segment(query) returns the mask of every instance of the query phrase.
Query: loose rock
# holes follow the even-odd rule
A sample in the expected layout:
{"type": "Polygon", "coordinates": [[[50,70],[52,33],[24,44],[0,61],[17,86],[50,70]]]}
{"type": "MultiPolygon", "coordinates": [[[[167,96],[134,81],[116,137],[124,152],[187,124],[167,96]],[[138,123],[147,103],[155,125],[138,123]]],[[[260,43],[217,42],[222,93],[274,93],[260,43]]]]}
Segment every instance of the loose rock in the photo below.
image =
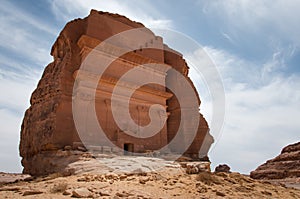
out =
{"type": "Polygon", "coordinates": [[[221,172],[230,173],[230,167],[228,165],[224,164],[222,164],[218,165],[215,169],[215,172],[221,172]]]}
{"type": "Polygon", "coordinates": [[[79,198],[87,198],[92,197],[92,193],[86,188],[81,188],[73,190],[72,195],[72,197],[79,198]]]}
{"type": "Polygon", "coordinates": [[[24,192],[23,195],[24,196],[33,195],[42,194],[43,192],[44,191],[36,190],[28,190],[24,192]]]}

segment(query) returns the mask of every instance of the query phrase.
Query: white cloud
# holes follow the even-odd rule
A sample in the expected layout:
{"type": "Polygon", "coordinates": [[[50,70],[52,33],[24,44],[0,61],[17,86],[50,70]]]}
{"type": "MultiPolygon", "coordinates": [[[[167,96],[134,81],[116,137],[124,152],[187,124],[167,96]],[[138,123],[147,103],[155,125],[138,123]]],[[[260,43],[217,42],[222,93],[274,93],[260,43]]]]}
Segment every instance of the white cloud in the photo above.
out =
{"type": "Polygon", "coordinates": [[[38,77],[39,77],[41,73],[41,69],[39,70],[29,66],[28,65],[21,62],[15,60],[10,57],[7,57],[0,54],[0,73],[3,77],[11,79],[19,79],[19,81],[25,81],[29,80],[29,81],[33,80],[36,81],[38,77]]]}
{"type": "Polygon", "coordinates": [[[18,150],[19,146],[20,134],[19,135],[21,125],[22,117],[22,115],[16,115],[10,111],[6,109],[0,108],[1,131],[0,136],[0,152],[1,150],[0,157],[1,161],[0,170],[6,172],[18,172],[18,173],[22,171],[22,168],[19,155],[19,151],[18,150]]]}
{"type": "Polygon", "coordinates": [[[136,1],[135,2],[129,1],[122,1],[122,4],[118,1],[113,0],[108,2],[104,1],[96,1],[88,0],[84,1],[78,0],[66,0],[64,1],[56,0],[51,1],[52,6],[52,10],[55,15],[59,20],[63,19],[66,21],[70,20],[74,18],[78,18],[78,16],[84,17],[88,15],[91,9],[95,9],[101,11],[105,11],[113,13],[117,13],[125,16],[132,20],[138,21],[143,23],[146,27],[153,28],[173,28],[173,22],[169,19],[165,19],[165,17],[160,13],[150,4],[146,2],[136,1]]]}
{"type": "Polygon", "coordinates": [[[233,44],[237,44],[236,43],[232,38],[231,36],[230,38],[230,35],[222,31],[221,32],[221,33],[225,39],[226,39],[233,44]]]}
{"type": "Polygon", "coordinates": [[[226,118],[222,134],[210,154],[211,159],[213,163],[213,167],[220,163],[228,163],[234,170],[247,173],[254,169],[268,159],[275,157],[285,145],[299,141],[299,133],[300,125],[297,118],[300,118],[300,90],[300,77],[296,75],[286,76],[273,69],[281,66],[283,57],[277,56],[281,53],[275,53],[273,57],[267,62],[259,66],[251,62],[239,58],[223,50],[220,50],[209,47],[204,47],[215,62],[219,69],[224,80],[226,91],[226,118]]]}
{"type": "MultiPolygon", "coordinates": [[[[22,25],[21,24],[25,25],[30,26],[43,31],[49,34],[56,35],[56,28],[53,27],[48,24],[44,21],[42,21],[38,18],[35,17],[28,12],[24,11],[21,9],[13,5],[13,4],[6,0],[5,0],[1,2],[0,10],[1,12],[1,25],[3,25],[3,21],[7,20],[9,21],[18,22],[18,25],[22,25]]],[[[5,29],[4,30],[9,32],[10,34],[9,30],[5,29]]]]}
{"type": "Polygon", "coordinates": [[[22,112],[29,107],[30,92],[32,92],[36,86],[38,77],[35,77],[37,78],[33,80],[27,79],[22,79],[22,77],[17,77],[17,79],[14,77],[10,78],[4,77],[0,80],[0,91],[2,94],[0,101],[1,107],[4,107],[11,110],[20,111],[22,112]]]}
{"type": "Polygon", "coordinates": [[[8,74],[7,70],[3,76],[0,71],[1,76],[0,81],[0,91],[1,95],[0,100],[0,119],[1,123],[0,140],[0,156],[2,164],[0,166],[0,171],[11,172],[21,172],[22,167],[21,167],[19,154],[18,150],[21,124],[25,111],[29,106],[30,95],[36,86],[38,78],[37,76],[31,79],[22,76],[22,74],[12,73],[8,74]]]}
{"type": "Polygon", "coordinates": [[[28,59],[35,63],[40,64],[45,64],[51,60],[49,53],[49,49],[45,49],[46,42],[38,35],[34,34],[25,26],[18,26],[13,22],[4,18],[0,18],[1,27],[0,32],[1,39],[0,42],[0,46],[8,50],[17,54],[18,55],[28,59]],[[36,38],[40,38],[41,42],[35,42],[39,39],[36,38]]]}
{"type": "Polygon", "coordinates": [[[272,1],[264,0],[229,0],[225,1],[221,0],[211,1],[206,1],[200,0],[201,5],[205,8],[205,14],[219,17],[220,20],[230,29],[232,34],[238,37],[241,32],[246,32],[252,35],[274,35],[281,39],[283,38],[288,41],[296,43],[299,47],[300,43],[299,35],[300,29],[299,23],[300,13],[299,11],[300,7],[300,1],[296,0],[276,0],[272,1]]]}
{"type": "Polygon", "coordinates": [[[9,71],[13,70],[18,71],[21,73],[25,72],[27,74],[32,71],[31,67],[32,68],[42,67],[51,61],[51,57],[49,54],[50,46],[51,44],[46,39],[58,34],[56,29],[45,20],[42,20],[34,16],[27,11],[21,9],[17,7],[8,1],[3,1],[0,7],[0,22],[1,26],[0,33],[1,40],[0,41],[1,51],[4,53],[0,55],[1,60],[0,62],[2,70],[4,67],[9,71]],[[16,60],[21,58],[22,62],[16,60]],[[28,65],[30,61],[30,67],[28,65]],[[27,62],[27,65],[24,63],[27,62]]]}

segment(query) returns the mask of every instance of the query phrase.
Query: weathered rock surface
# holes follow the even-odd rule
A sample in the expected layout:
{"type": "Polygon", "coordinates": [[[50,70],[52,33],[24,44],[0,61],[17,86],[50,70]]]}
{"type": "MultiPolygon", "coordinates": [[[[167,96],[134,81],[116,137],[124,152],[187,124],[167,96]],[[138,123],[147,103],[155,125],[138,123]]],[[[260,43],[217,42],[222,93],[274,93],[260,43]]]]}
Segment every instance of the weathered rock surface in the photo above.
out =
{"type": "Polygon", "coordinates": [[[287,146],[282,149],[281,154],[273,159],[269,160],[265,163],[260,166],[254,171],[252,171],[250,175],[252,178],[259,179],[276,179],[293,178],[300,177],[300,142],[293,144],[287,146]]]}
{"type": "MultiPolygon", "coordinates": [[[[42,175],[61,171],[71,163],[77,161],[87,149],[82,145],[82,141],[75,127],[72,111],[72,99],[79,98],[85,103],[92,102],[88,93],[89,84],[95,76],[92,71],[87,71],[75,85],[75,79],[81,64],[92,49],[106,39],[123,31],[144,27],[141,23],[134,22],[123,16],[92,10],[89,16],[83,19],[77,19],[70,22],[63,29],[53,46],[51,51],[54,61],[45,68],[43,75],[30,99],[30,107],[25,114],[21,130],[20,153],[24,168],[23,173],[34,175],[42,175]]],[[[163,43],[162,38],[155,35],[148,29],[153,38],[149,43],[144,44],[144,46],[159,45],[163,50],[143,49],[130,52],[115,61],[101,80],[97,89],[95,107],[99,123],[102,125],[107,137],[116,147],[108,146],[92,134],[96,131],[94,125],[85,125],[85,131],[91,142],[98,142],[97,144],[93,143],[93,150],[110,153],[120,153],[118,148],[131,152],[144,153],[148,151],[155,151],[170,142],[174,137],[179,127],[181,117],[179,103],[169,90],[161,86],[150,85],[141,87],[134,93],[132,102],[130,106],[130,113],[134,121],[142,126],[149,123],[149,107],[153,104],[161,104],[169,114],[167,122],[163,127],[160,132],[147,139],[137,139],[129,135],[116,124],[111,112],[110,101],[111,93],[119,78],[129,70],[141,64],[154,63],[161,64],[165,67],[157,67],[152,74],[156,75],[167,83],[172,84],[180,88],[180,84],[175,77],[166,74],[166,67],[172,67],[184,76],[196,93],[195,87],[188,76],[188,66],[181,54],[171,49],[163,43]]],[[[213,140],[206,121],[201,114],[197,133],[192,143],[183,154],[194,159],[199,159],[199,151],[202,147],[201,157],[205,157],[213,140]]],[[[175,143],[170,147],[170,151],[175,153],[185,141],[188,133],[191,120],[181,121],[185,134],[180,141],[182,143],[175,143]]],[[[110,46],[107,51],[100,53],[103,58],[111,56],[119,48],[110,46]]],[[[197,107],[183,107],[197,114],[200,104],[200,99],[197,95],[197,107]]],[[[85,109],[83,114],[87,114],[89,109],[85,109]]]]}

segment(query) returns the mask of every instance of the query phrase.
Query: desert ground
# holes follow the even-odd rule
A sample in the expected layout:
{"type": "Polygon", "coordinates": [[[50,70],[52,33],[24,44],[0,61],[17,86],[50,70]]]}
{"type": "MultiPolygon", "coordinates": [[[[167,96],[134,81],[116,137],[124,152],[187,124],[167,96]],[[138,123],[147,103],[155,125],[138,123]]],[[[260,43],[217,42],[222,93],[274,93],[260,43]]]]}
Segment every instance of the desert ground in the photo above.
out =
{"type": "Polygon", "coordinates": [[[293,179],[282,181],[271,181],[273,182],[253,180],[248,176],[233,172],[229,173],[220,172],[218,173],[205,171],[194,174],[187,174],[186,170],[181,164],[156,158],[142,157],[117,157],[113,158],[102,158],[101,161],[96,159],[84,159],[69,166],[75,171],[73,175],[67,176],[57,173],[42,177],[32,177],[28,175],[1,173],[0,198],[42,198],[46,199],[55,198],[110,198],[114,199],[121,198],[205,198],[284,198],[300,198],[300,190],[298,189],[300,184],[300,179],[293,179]]]}

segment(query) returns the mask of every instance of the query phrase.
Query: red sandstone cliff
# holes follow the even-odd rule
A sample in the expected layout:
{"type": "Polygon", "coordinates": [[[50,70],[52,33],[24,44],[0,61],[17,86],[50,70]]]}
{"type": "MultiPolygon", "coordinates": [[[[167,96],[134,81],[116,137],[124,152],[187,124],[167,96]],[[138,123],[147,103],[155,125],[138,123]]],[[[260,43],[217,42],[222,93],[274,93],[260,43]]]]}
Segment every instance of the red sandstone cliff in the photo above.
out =
{"type": "MultiPolygon", "coordinates": [[[[72,100],[74,81],[74,75],[79,68],[84,58],[83,48],[88,47],[92,47],[111,36],[126,30],[145,27],[142,24],[134,22],[123,16],[92,10],[89,16],[83,19],[77,19],[70,22],[64,27],[52,48],[51,53],[54,59],[45,69],[41,79],[31,97],[30,101],[31,107],[26,111],[21,130],[20,153],[25,172],[34,175],[41,175],[59,171],[70,163],[76,160],[80,154],[77,150],[83,150],[82,145],[74,124],[72,112],[72,100]]],[[[144,63],[152,62],[163,63],[171,66],[184,75],[196,92],[192,82],[187,76],[188,72],[188,67],[185,61],[179,53],[173,53],[169,51],[146,51],[140,52],[135,52],[124,58],[127,59],[138,57],[144,63]]],[[[186,152],[186,155],[194,158],[198,158],[198,152],[203,144],[205,136],[208,135],[209,141],[206,145],[207,151],[213,140],[208,131],[209,129],[206,121],[200,113],[200,120],[198,132],[192,144],[186,152]]],[[[170,115],[168,123],[164,128],[169,137],[165,138],[171,140],[178,128],[177,124],[180,117],[179,105],[175,98],[173,97],[166,101],[170,115]]],[[[157,41],[161,43],[164,49],[169,48],[162,43],[162,39],[153,34],[157,41]]],[[[155,150],[155,147],[149,146],[151,150],[155,150]]],[[[198,96],[198,104],[200,107],[200,100],[198,96]]],[[[110,127],[116,125],[112,122],[110,127]]],[[[114,134],[116,129],[111,129],[114,134]]],[[[173,82],[167,77],[167,81],[173,82]]],[[[104,117],[101,116],[100,123],[104,117]]],[[[169,92],[165,90],[161,92],[169,92]]],[[[159,138],[152,138],[156,140],[159,138]]]]}

